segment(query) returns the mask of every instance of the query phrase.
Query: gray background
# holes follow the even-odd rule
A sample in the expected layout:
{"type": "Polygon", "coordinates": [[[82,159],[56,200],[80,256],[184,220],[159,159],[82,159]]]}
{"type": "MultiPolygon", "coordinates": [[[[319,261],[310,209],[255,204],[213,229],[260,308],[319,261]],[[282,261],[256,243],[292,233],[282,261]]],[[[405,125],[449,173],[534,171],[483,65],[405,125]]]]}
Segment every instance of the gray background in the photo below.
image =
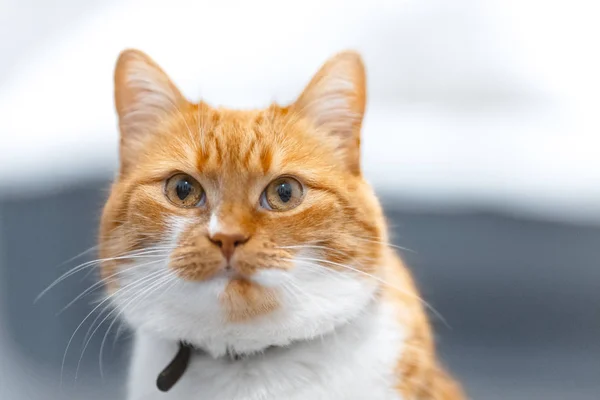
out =
{"type": "Polygon", "coordinates": [[[81,326],[67,353],[61,383],[61,363],[70,337],[101,297],[99,290],[58,314],[63,307],[97,280],[96,272],[76,274],[53,289],[35,305],[32,300],[64,271],[95,257],[94,251],[63,265],[67,260],[96,244],[96,231],[101,208],[117,164],[118,133],[113,104],[113,67],[120,50],[135,46],[152,56],[190,99],[243,108],[293,100],[323,60],[344,48],[358,49],[366,61],[369,86],[368,109],[363,131],[363,170],[383,200],[397,245],[413,249],[402,253],[417,278],[425,298],[445,317],[448,327],[433,315],[441,357],[464,383],[473,400],[600,400],[600,147],[600,59],[598,52],[600,2],[587,0],[559,1],[537,0],[307,0],[287,3],[278,0],[118,0],[0,0],[0,400],[121,400],[131,332],[108,331],[103,377],[99,368],[99,349],[109,323],[98,328],[82,358],[77,380],[75,376],[86,332],[96,313],[81,326]]]}
{"type": "MultiPolygon", "coordinates": [[[[384,198],[396,244],[413,250],[403,252],[422,289],[423,295],[447,321],[447,325],[432,315],[442,358],[462,381],[473,399],[549,399],[594,400],[600,396],[600,318],[599,261],[600,227],[555,223],[473,210],[463,213],[417,212],[403,211],[405,202],[399,198],[384,198]]],[[[54,289],[35,306],[32,301],[42,289],[75,263],[55,268],[62,262],[94,245],[99,212],[109,183],[103,180],[72,185],[40,197],[4,199],[0,204],[2,249],[0,261],[2,268],[1,295],[6,317],[2,325],[32,375],[42,366],[47,373],[45,389],[22,399],[91,398],[100,392],[102,398],[121,398],[130,335],[124,332],[115,343],[116,328],[109,334],[104,354],[104,379],[100,377],[98,362],[100,345],[110,318],[95,334],[83,358],[77,380],[74,376],[81,350],[83,338],[93,318],[83,325],[67,355],[62,388],[58,384],[62,359],[69,338],[77,326],[92,309],[94,296],[84,298],[59,316],[54,315],[94,281],[94,273],[82,280],[85,273],[76,274],[54,289]]]]}

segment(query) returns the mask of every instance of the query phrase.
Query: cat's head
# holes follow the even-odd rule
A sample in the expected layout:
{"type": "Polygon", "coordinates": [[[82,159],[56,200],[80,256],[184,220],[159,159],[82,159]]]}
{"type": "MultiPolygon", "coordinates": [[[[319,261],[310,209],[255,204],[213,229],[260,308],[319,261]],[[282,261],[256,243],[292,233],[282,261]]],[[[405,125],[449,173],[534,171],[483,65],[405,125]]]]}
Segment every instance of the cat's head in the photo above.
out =
{"type": "Polygon", "coordinates": [[[294,103],[287,106],[273,105],[263,110],[239,111],[188,102],[158,65],[138,50],[123,51],[115,69],[115,94],[120,130],[120,170],[102,217],[100,239],[103,278],[107,282],[108,294],[133,328],[145,330],[168,339],[188,341],[218,356],[229,350],[248,352],[321,335],[356,317],[378,292],[378,275],[387,238],[386,228],[378,201],[360,173],[360,132],[365,106],[365,72],[360,56],[352,52],[340,53],[325,64],[294,103]]]}

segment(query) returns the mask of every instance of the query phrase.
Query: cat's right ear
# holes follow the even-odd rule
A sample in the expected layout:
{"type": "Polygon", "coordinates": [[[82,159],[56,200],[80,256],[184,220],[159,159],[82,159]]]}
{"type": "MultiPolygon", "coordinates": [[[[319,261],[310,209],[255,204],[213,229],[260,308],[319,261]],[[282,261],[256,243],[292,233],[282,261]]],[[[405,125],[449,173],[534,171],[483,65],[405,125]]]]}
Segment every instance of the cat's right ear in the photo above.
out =
{"type": "Polygon", "coordinates": [[[156,132],[156,128],[162,118],[185,104],[185,99],[163,70],[149,57],[141,51],[129,49],[122,52],[119,57],[116,65],[114,78],[115,84],[115,102],[119,120],[120,136],[120,155],[121,173],[126,172],[135,161],[141,148],[150,135],[156,132]]]}

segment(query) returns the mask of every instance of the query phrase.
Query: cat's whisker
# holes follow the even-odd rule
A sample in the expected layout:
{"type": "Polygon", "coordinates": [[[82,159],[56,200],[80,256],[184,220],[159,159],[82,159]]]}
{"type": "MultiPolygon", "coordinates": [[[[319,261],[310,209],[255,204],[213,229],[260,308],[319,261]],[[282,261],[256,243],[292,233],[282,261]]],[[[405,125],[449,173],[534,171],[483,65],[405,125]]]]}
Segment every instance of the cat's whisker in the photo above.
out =
{"type": "Polygon", "coordinates": [[[351,266],[339,263],[321,259],[313,258],[302,257],[298,257],[294,259],[299,262],[307,262],[315,266],[323,268],[328,270],[335,271],[330,268],[327,268],[318,263],[324,263],[342,268],[364,275],[373,279],[392,288],[397,289],[403,293],[407,293],[404,289],[398,288],[388,282],[377,276],[366,272],[351,266]]]}
{"type": "MultiPolygon", "coordinates": [[[[340,282],[346,279],[343,275],[334,270],[330,268],[324,268],[320,266],[313,265],[306,262],[301,263],[307,267],[311,269],[311,271],[316,273],[324,277],[333,278],[340,282]]],[[[286,261],[293,262],[296,260],[292,259],[282,259],[282,261],[286,261]]]]}
{"type": "Polygon", "coordinates": [[[123,260],[140,258],[159,257],[167,255],[161,253],[162,249],[158,249],[156,250],[149,250],[132,252],[128,255],[124,255],[115,257],[104,258],[88,261],[78,265],[63,274],[42,291],[34,300],[34,304],[56,286],[69,277],[85,269],[95,267],[103,262],[119,260],[123,260]]]}
{"type": "Polygon", "coordinates": [[[104,345],[109,334],[113,326],[117,321],[121,321],[117,329],[117,332],[113,341],[113,349],[118,339],[120,334],[123,327],[123,322],[120,317],[124,310],[123,308],[117,315],[115,315],[112,321],[106,330],[103,337],[100,345],[100,349],[98,357],[99,358],[98,362],[100,367],[100,375],[104,380],[104,370],[102,358],[102,354],[104,350],[104,345]]]}
{"type": "Polygon", "coordinates": [[[56,267],[60,267],[69,263],[85,255],[97,250],[100,246],[101,245],[95,245],[66,260],[61,263],[56,267]]]}
{"type": "Polygon", "coordinates": [[[285,285],[289,285],[297,291],[304,296],[304,298],[309,300],[317,309],[322,310],[323,310],[323,306],[318,302],[317,302],[315,298],[306,292],[301,286],[294,283],[295,279],[293,278],[291,279],[286,281],[285,285]]]}
{"type": "Polygon", "coordinates": [[[371,278],[405,295],[417,300],[424,306],[428,309],[448,327],[450,328],[445,318],[431,305],[419,296],[413,293],[396,286],[377,276],[347,265],[326,260],[311,258],[296,258],[297,261],[302,262],[309,262],[313,263],[318,266],[324,267],[318,263],[323,263],[332,265],[347,269],[371,278]]]}
{"type": "Polygon", "coordinates": [[[296,301],[300,303],[302,299],[299,297],[295,290],[287,285],[287,282],[284,282],[281,287],[281,289],[293,296],[296,301]]]}
{"type": "Polygon", "coordinates": [[[76,297],[58,312],[57,315],[59,315],[71,306],[76,302],[87,294],[93,291],[93,290],[111,282],[116,281],[116,279],[110,279],[129,272],[135,269],[152,265],[162,262],[167,261],[162,259],[160,260],[155,260],[147,263],[137,264],[120,270],[112,274],[105,278],[99,280],[95,283],[86,289],[80,294],[76,297]]]}
{"type": "MultiPolygon", "coordinates": [[[[117,321],[121,321],[120,320],[117,314],[113,319],[109,325],[105,333],[101,342],[101,344],[99,352],[99,363],[100,373],[101,379],[104,379],[103,366],[103,362],[102,357],[105,344],[107,338],[112,328],[117,321]]],[[[117,329],[117,333],[115,335],[115,342],[113,342],[113,347],[116,342],[116,338],[118,337],[122,322],[121,323],[117,329]]]]}
{"type": "Polygon", "coordinates": [[[396,249],[413,253],[417,253],[416,251],[409,248],[404,247],[393,244],[393,243],[377,240],[373,238],[356,236],[353,236],[353,238],[367,242],[379,244],[391,247],[396,249]]]}
{"type": "MultiPolygon", "coordinates": [[[[144,249],[137,251],[130,252],[131,256],[127,257],[132,259],[139,258],[148,258],[155,255],[160,257],[162,252],[166,252],[165,257],[167,257],[169,252],[171,252],[173,248],[170,246],[165,246],[158,248],[153,246],[152,248],[144,249]]],[[[94,268],[90,268],[86,274],[85,274],[81,280],[81,282],[88,278],[90,274],[94,271],[94,268]]]]}
{"type": "MultiPolygon", "coordinates": [[[[86,333],[84,337],[84,343],[88,341],[89,336],[96,323],[108,309],[109,309],[113,306],[110,302],[105,305],[105,306],[98,314],[92,322],[86,333]]],[[[137,289],[137,286],[129,288],[129,289],[124,291],[123,294],[133,291],[137,289]]],[[[154,278],[159,279],[161,274],[157,274],[154,273],[149,275],[155,276],[154,277],[154,278]]],[[[160,270],[158,271],[154,271],[157,272],[166,272],[161,270],[160,270]]],[[[149,282],[145,281],[144,283],[146,284],[149,282]]],[[[102,303],[104,299],[99,301],[102,303]]]]}
{"type": "Polygon", "coordinates": [[[337,249],[334,249],[330,247],[320,245],[316,245],[305,244],[301,245],[292,245],[275,247],[278,249],[315,249],[326,250],[330,252],[336,253],[344,256],[348,255],[347,253],[337,249]]]}
{"type": "MultiPolygon", "coordinates": [[[[97,321],[106,310],[112,306],[110,302],[99,314],[94,320],[91,324],[87,331],[85,336],[84,337],[84,342],[87,341],[89,335],[91,330],[97,321]]],[[[147,266],[162,262],[164,260],[157,260],[159,261],[149,262],[139,266],[147,266]]],[[[170,270],[161,270],[157,271],[154,271],[156,272],[149,275],[153,275],[157,272],[164,272],[166,276],[167,275],[171,273],[170,270]]],[[[125,273],[129,272],[133,269],[135,269],[135,267],[131,268],[128,268],[122,271],[121,272],[121,273],[125,273]]],[[[123,293],[123,294],[127,293],[137,288],[135,287],[128,290],[123,293]]],[[[180,258],[176,258],[177,261],[180,258]]],[[[160,276],[159,278],[156,279],[160,279],[160,276]]]]}
{"type": "Polygon", "coordinates": [[[148,280],[153,278],[155,273],[156,274],[160,273],[164,271],[158,271],[154,273],[139,279],[119,289],[115,292],[109,295],[93,309],[92,309],[77,327],[68,342],[63,357],[61,365],[60,384],[62,388],[62,384],[64,372],[64,368],[69,348],[79,330],[95,311],[117,294],[135,285],[144,284],[148,280]]]}
{"type": "Polygon", "coordinates": [[[92,331],[94,328],[96,323],[99,319],[103,317],[104,314],[112,308],[113,308],[113,304],[110,302],[106,302],[106,303],[102,309],[97,314],[93,321],[92,321],[85,334],[83,340],[83,344],[87,343],[92,331]]]}
{"type": "MultiPolygon", "coordinates": [[[[85,352],[94,335],[105,321],[117,310],[113,305],[109,302],[94,320],[90,326],[86,335],[84,339],[84,345],[80,357],[78,361],[75,376],[77,380],[79,368],[85,352]],[[95,326],[96,323],[106,311],[111,308],[113,308],[104,318],[99,324],[95,326]]],[[[150,285],[154,285],[158,280],[162,280],[165,276],[169,274],[169,271],[159,270],[157,275],[151,275],[152,279],[148,280],[144,280],[143,284],[144,286],[151,282],[150,285]]],[[[138,286],[142,286],[142,282],[134,287],[130,287],[129,290],[124,292],[125,293],[135,290],[138,286]]],[[[114,299],[115,296],[110,296],[106,299],[114,299]]]]}
{"type": "MultiPolygon", "coordinates": [[[[281,249],[298,249],[303,250],[301,249],[315,250],[313,249],[321,250],[325,250],[334,254],[356,260],[356,256],[352,255],[347,252],[337,249],[321,245],[303,244],[298,245],[293,245],[276,247],[274,248],[281,249]]],[[[378,260],[378,258],[361,256],[360,258],[363,262],[367,261],[370,262],[374,262],[378,260]]]]}
{"type": "Polygon", "coordinates": [[[340,282],[348,281],[348,277],[330,268],[323,268],[323,266],[319,266],[305,263],[302,263],[307,267],[313,272],[319,274],[324,277],[328,278],[332,278],[340,282]]]}
{"type": "MultiPolygon", "coordinates": [[[[294,245],[275,247],[281,249],[292,249],[296,248],[300,249],[305,248],[321,249],[337,253],[345,256],[349,254],[338,249],[334,249],[326,246],[318,245],[313,245],[307,244],[309,245],[294,245]]],[[[353,236],[354,239],[362,240],[367,242],[376,243],[395,248],[401,250],[416,253],[415,251],[408,248],[403,247],[392,244],[392,243],[375,240],[368,239],[366,238],[353,236]]]]}
{"type": "Polygon", "coordinates": [[[115,333],[112,345],[112,349],[114,352],[114,349],[118,340],[126,329],[125,327],[124,329],[125,324],[123,320],[120,320],[116,333],[115,333]]]}
{"type": "MultiPolygon", "coordinates": [[[[157,279],[148,287],[130,300],[122,307],[120,309],[109,326],[102,340],[100,348],[99,359],[99,364],[101,376],[103,379],[102,353],[107,335],[113,325],[124,312],[132,302],[139,298],[140,301],[147,297],[156,290],[170,282],[177,279],[177,276],[171,272],[167,270],[167,273],[163,276],[157,279]]],[[[88,340],[80,357],[79,363],[82,360],[85,349],[96,332],[102,325],[118,308],[114,308],[98,325],[88,340]]]]}

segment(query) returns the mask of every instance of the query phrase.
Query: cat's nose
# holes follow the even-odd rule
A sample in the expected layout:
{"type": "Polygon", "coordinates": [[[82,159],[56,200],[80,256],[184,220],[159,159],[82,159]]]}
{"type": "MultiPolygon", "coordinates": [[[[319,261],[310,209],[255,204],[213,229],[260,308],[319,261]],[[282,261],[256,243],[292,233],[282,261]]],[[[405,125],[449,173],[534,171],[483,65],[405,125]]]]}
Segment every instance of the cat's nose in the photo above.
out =
{"type": "Polygon", "coordinates": [[[238,232],[232,233],[218,232],[214,234],[209,236],[209,240],[216,245],[220,247],[221,251],[228,262],[231,258],[235,250],[238,246],[243,244],[247,242],[249,238],[248,236],[242,233],[238,232]]]}

